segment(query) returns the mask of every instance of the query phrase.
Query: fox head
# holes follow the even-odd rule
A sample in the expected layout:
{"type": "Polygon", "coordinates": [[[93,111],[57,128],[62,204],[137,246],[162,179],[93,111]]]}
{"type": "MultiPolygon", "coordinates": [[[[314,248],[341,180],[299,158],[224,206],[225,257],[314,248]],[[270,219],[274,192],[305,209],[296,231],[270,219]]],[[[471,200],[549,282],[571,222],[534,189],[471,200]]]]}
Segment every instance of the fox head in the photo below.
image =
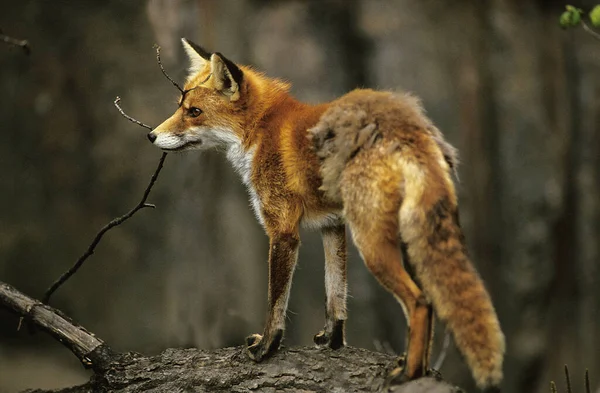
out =
{"type": "Polygon", "coordinates": [[[208,148],[225,145],[235,142],[240,141],[246,115],[244,109],[247,101],[244,77],[244,73],[240,67],[219,53],[210,53],[195,43],[183,38],[182,43],[190,61],[189,73],[178,108],[173,115],[148,134],[148,139],[156,146],[166,151],[181,151],[208,148]]]}

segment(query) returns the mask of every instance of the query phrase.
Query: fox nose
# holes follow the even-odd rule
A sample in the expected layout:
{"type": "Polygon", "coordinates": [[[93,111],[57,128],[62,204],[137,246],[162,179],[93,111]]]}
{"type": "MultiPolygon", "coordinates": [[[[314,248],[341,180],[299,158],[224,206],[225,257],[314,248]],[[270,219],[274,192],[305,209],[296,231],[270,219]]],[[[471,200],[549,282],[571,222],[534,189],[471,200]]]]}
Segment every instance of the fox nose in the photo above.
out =
{"type": "Polygon", "coordinates": [[[154,143],[154,142],[157,138],[157,136],[152,132],[148,133],[147,136],[148,140],[152,143],[154,143]]]}

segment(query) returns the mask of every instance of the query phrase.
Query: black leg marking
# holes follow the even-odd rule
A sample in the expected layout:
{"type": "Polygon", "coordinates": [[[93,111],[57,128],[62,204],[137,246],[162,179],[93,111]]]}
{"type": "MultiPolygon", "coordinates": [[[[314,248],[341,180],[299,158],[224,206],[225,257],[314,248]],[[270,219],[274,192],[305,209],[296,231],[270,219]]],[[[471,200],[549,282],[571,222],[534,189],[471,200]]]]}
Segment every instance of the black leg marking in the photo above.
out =
{"type": "Polygon", "coordinates": [[[339,349],[345,346],[345,320],[338,320],[334,322],[333,328],[329,329],[327,327],[314,336],[314,340],[315,344],[319,347],[328,347],[335,350],[339,349]]]}

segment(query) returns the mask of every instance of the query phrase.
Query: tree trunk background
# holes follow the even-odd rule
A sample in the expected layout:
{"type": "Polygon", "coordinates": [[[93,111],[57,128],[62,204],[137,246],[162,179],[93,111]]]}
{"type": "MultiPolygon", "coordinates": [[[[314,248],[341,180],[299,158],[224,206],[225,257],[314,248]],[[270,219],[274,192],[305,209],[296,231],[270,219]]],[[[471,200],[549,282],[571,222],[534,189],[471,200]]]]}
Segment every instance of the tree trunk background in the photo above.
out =
{"type": "MultiPolygon", "coordinates": [[[[296,97],[313,102],[329,100],[357,86],[409,90],[420,96],[432,119],[461,151],[460,181],[461,217],[473,259],[492,293],[508,341],[504,392],[547,392],[550,379],[561,379],[564,362],[576,376],[587,367],[592,371],[592,386],[600,386],[592,370],[600,370],[600,273],[598,265],[600,254],[600,44],[582,31],[561,31],[557,22],[562,2],[501,0],[479,1],[356,0],[352,1],[171,0],[80,2],[21,1],[0,3],[0,28],[7,34],[29,40],[33,51],[28,58],[18,49],[0,45],[0,131],[0,157],[0,279],[36,297],[83,252],[99,227],[136,204],[161,153],[147,142],[143,130],[123,120],[111,103],[120,94],[125,111],[148,124],[157,125],[174,111],[177,92],[159,72],[152,43],[163,46],[163,62],[171,74],[182,82],[187,66],[178,39],[185,36],[242,63],[251,64],[271,75],[291,81],[296,97]]],[[[159,208],[144,211],[107,235],[85,267],[55,296],[53,303],[119,350],[157,354],[172,346],[194,346],[204,350],[240,344],[248,333],[261,331],[266,310],[267,240],[252,213],[243,187],[221,153],[170,155],[149,201],[159,208]]],[[[36,388],[58,388],[85,382],[89,378],[72,356],[46,337],[15,332],[16,319],[0,309],[0,392],[36,388]]],[[[405,323],[400,307],[369,275],[353,248],[349,265],[349,344],[368,349],[403,351],[405,323]]],[[[323,254],[318,234],[305,232],[292,292],[286,344],[307,346],[324,321],[323,254]]],[[[442,370],[445,378],[469,389],[473,387],[469,372],[453,348],[442,370]]],[[[576,2],[585,9],[595,2],[576,2]]]]}

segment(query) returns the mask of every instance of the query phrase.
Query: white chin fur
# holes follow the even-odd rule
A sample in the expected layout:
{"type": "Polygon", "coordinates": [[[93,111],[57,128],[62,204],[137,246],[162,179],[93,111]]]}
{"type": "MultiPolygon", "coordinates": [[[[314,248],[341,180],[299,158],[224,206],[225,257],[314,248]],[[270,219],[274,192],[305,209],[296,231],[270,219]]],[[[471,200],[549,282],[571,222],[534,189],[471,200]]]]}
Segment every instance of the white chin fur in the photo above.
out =
{"type": "Polygon", "coordinates": [[[238,138],[231,130],[224,128],[195,127],[186,131],[179,135],[163,132],[158,134],[156,139],[154,145],[164,150],[186,151],[190,150],[207,149],[215,147],[228,147],[233,143],[239,142],[238,138]]]}
{"type": "Polygon", "coordinates": [[[165,133],[161,133],[157,135],[155,142],[154,140],[154,145],[162,149],[169,150],[174,150],[182,148],[183,146],[187,144],[186,140],[182,137],[177,136],[170,134],[165,133]]]}

